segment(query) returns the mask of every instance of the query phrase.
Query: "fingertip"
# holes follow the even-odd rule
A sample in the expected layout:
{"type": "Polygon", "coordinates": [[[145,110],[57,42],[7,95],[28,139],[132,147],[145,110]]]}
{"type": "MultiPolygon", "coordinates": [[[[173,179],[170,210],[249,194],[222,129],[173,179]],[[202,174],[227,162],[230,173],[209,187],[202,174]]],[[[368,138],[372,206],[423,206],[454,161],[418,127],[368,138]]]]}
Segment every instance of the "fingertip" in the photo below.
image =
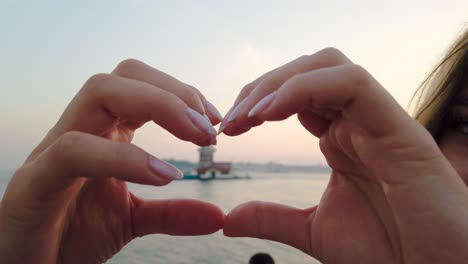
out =
{"type": "Polygon", "coordinates": [[[213,125],[216,125],[220,123],[223,119],[222,115],[220,113],[216,107],[210,102],[207,100],[205,100],[205,109],[213,125]]]}
{"type": "Polygon", "coordinates": [[[193,143],[201,147],[204,147],[212,145],[217,145],[217,136],[210,135],[209,137],[204,139],[200,141],[193,141],[193,143]]]}
{"type": "Polygon", "coordinates": [[[226,236],[231,237],[235,237],[248,236],[254,234],[253,230],[250,229],[254,228],[255,230],[256,219],[251,219],[256,216],[251,210],[257,202],[251,201],[237,206],[228,213],[226,217],[224,222],[223,233],[226,236]]]}
{"type": "Polygon", "coordinates": [[[148,234],[154,234],[158,233],[163,234],[179,236],[192,236],[212,234],[223,228],[225,219],[225,213],[217,206],[207,202],[188,199],[179,199],[175,200],[142,200],[134,210],[134,214],[133,218],[136,238],[148,234]]]}
{"type": "Polygon", "coordinates": [[[193,217],[191,224],[195,229],[195,230],[190,231],[192,235],[205,235],[214,233],[222,229],[224,226],[226,216],[222,210],[222,209],[215,205],[208,202],[196,201],[198,203],[196,207],[198,208],[197,213],[197,217],[193,217]]]}
{"type": "Polygon", "coordinates": [[[239,128],[232,126],[228,126],[221,132],[228,136],[237,136],[247,132],[251,129],[249,128],[247,129],[239,128]]]}
{"type": "Polygon", "coordinates": [[[229,121],[228,123],[227,119],[223,119],[219,127],[218,131],[218,135],[219,135],[224,132],[225,128],[229,125],[229,121]]]}

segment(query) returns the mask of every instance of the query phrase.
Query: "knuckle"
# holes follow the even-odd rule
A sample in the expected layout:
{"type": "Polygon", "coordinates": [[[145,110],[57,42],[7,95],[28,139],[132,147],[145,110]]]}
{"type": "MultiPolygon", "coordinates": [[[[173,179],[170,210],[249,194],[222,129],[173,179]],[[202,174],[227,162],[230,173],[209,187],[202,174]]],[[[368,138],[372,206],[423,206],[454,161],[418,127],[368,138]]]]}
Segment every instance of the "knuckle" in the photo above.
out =
{"type": "Polygon", "coordinates": [[[372,82],[372,78],[371,76],[366,69],[359,65],[356,64],[346,65],[346,71],[351,80],[356,87],[367,87],[371,86],[372,82]]]}
{"type": "Polygon", "coordinates": [[[311,57],[311,55],[303,55],[299,57],[295,60],[298,61],[309,61],[311,57]]]}
{"type": "Polygon", "coordinates": [[[320,55],[323,56],[324,60],[331,63],[332,64],[340,64],[346,61],[346,57],[343,52],[342,52],[338,49],[334,47],[329,47],[325,48],[320,51],[319,52],[320,55]]]}
{"type": "Polygon", "coordinates": [[[189,85],[198,96],[200,98],[203,100],[206,99],[204,95],[196,88],[190,85],[189,85]]]}
{"type": "Polygon", "coordinates": [[[201,105],[201,101],[199,95],[192,89],[186,89],[184,94],[183,97],[184,100],[187,104],[188,105],[192,107],[197,105],[201,105]]]}
{"type": "Polygon", "coordinates": [[[124,77],[133,76],[135,72],[136,72],[140,69],[143,64],[144,63],[136,59],[130,58],[122,61],[118,64],[114,71],[117,75],[124,77]]]}
{"type": "Polygon", "coordinates": [[[246,96],[251,93],[256,86],[257,85],[253,82],[246,84],[241,90],[240,95],[245,96],[246,96]]]}
{"type": "Polygon", "coordinates": [[[57,140],[53,145],[51,149],[52,155],[54,159],[57,159],[62,161],[66,160],[67,155],[69,154],[71,149],[78,147],[80,147],[84,142],[83,143],[84,139],[83,133],[75,131],[70,131],[65,133],[57,139],[57,140]]]}
{"type": "Polygon", "coordinates": [[[263,87],[267,87],[271,88],[276,87],[276,88],[280,86],[282,84],[282,80],[278,77],[274,75],[269,75],[262,81],[260,85],[263,87]]]}
{"type": "Polygon", "coordinates": [[[345,55],[338,49],[334,47],[329,47],[322,49],[320,52],[331,57],[341,57],[345,55]]]}
{"type": "Polygon", "coordinates": [[[292,86],[296,86],[302,82],[303,78],[307,73],[299,73],[294,75],[286,81],[283,85],[285,87],[292,86]]]}
{"type": "Polygon", "coordinates": [[[109,74],[103,73],[99,73],[90,77],[85,84],[83,88],[84,92],[87,93],[95,93],[95,92],[100,89],[98,88],[103,86],[103,83],[107,82],[108,80],[112,78],[113,77],[109,74]]]}

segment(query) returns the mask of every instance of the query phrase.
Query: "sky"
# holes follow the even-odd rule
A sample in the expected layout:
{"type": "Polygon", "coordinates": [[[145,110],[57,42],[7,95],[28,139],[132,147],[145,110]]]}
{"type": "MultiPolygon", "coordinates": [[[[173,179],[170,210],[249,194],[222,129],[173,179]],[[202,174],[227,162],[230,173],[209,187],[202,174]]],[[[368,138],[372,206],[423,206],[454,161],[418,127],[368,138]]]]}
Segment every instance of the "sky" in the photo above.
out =
{"type": "MultiPolygon", "coordinates": [[[[303,55],[312,54],[326,47],[336,47],[365,68],[406,108],[411,97],[417,87],[454,39],[468,26],[468,0],[358,1],[145,1],[141,0],[125,1],[10,1],[0,0],[0,78],[0,169],[13,169],[19,166],[55,123],[68,103],[90,76],[100,72],[110,72],[121,60],[135,58],[196,87],[224,114],[228,111],[242,87],[264,73],[303,55]]],[[[285,121],[268,123],[237,137],[219,136],[215,159],[221,161],[248,162],[263,162],[274,161],[289,164],[312,164],[325,162],[318,146],[318,140],[305,131],[294,116],[285,121]]],[[[189,142],[182,142],[154,123],[148,123],[136,133],[133,143],[160,158],[197,160],[197,146],[189,142]]]]}

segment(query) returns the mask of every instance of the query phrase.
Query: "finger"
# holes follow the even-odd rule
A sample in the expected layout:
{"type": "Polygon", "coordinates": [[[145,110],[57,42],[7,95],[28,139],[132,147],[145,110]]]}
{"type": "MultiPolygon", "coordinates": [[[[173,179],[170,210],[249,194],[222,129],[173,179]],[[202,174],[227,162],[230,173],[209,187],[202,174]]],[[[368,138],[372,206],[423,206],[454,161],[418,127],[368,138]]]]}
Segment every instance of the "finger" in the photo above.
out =
{"type": "Polygon", "coordinates": [[[103,180],[111,177],[124,181],[142,184],[157,185],[164,185],[177,178],[182,178],[183,174],[173,166],[150,155],[136,146],[126,143],[118,142],[79,132],[68,132],[62,136],[37,157],[34,161],[23,167],[23,172],[13,180],[17,187],[12,189],[23,192],[9,197],[28,197],[32,200],[42,201],[47,200],[59,200],[60,195],[81,178],[87,178],[97,180],[103,180]]]}
{"type": "Polygon", "coordinates": [[[202,235],[214,233],[222,228],[224,221],[224,213],[216,206],[206,202],[186,199],[168,200],[138,200],[135,205],[133,217],[134,231],[134,237],[140,237],[149,234],[156,234],[156,233],[180,236],[185,235],[202,235]]]}
{"type": "Polygon", "coordinates": [[[263,120],[282,120],[306,108],[311,107],[340,112],[370,134],[378,137],[390,135],[403,131],[407,134],[408,127],[413,121],[387,91],[360,66],[352,64],[339,65],[341,66],[325,68],[297,75],[281,86],[268,107],[263,111],[257,112],[257,117],[263,120]]]}
{"type": "Polygon", "coordinates": [[[180,139],[193,142],[200,145],[209,145],[215,143],[216,133],[210,122],[196,111],[187,106],[185,102],[173,94],[144,82],[129,79],[118,76],[105,74],[99,74],[92,77],[72,101],[57,124],[47,138],[46,143],[49,144],[62,134],[68,131],[80,131],[101,136],[106,135],[118,120],[124,120],[131,121],[138,125],[151,120],[158,124],[180,139]]]}
{"type": "MultiPolygon", "coordinates": [[[[244,86],[235,101],[234,104],[228,111],[222,120],[221,124],[219,128],[218,134],[221,134],[228,125],[229,124],[228,120],[230,116],[232,111],[237,108],[239,104],[245,100],[260,82],[261,82],[267,77],[275,71],[276,70],[271,70],[258,78],[254,81],[244,86]]],[[[237,129],[239,131],[231,131],[233,132],[226,135],[234,136],[245,132],[249,130],[250,128],[245,130],[237,129]]]]}
{"type": "Polygon", "coordinates": [[[310,222],[314,217],[309,215],[314,212],[315,208],[303,210],[290,207],[284,205],[266,202],[261,202],[255,201],[246,203],[235,208],[228,214],[225,220],[223,231],[226,236],[233,237],[249,237],[272,240],[292,246],[305,252],[310,254],[311,250],[310,235],[310,222]]]}
{"type": "Polygon", "coordinates": [[[327,48],[309,56],[303,56],[289,63],[282,66],[263,78],[251,92],[250,92],[248,97],[245,97],[226,119],[224,133],[230,135],[236,133],[236,129],[244,130],[250,127],[261,124],[262,121],[255,118],[255,116],[251,117],[248,116],[249,111],[261,100],[266,96],[281,87],[284,83],[295,75],[311,71],[322,68],[332,67],[337,65],[353,63],[345,55],[338,50],[333,48],[327,48]]]}
{"type": "Polygon", "coordinates": [[[347,64],[338,66],[320,69],[295,76],[282,85],[274,96],[270,97],[271,102],[267,108],[256,113],[257,118],[267,121],[276,120],[282,120],[305,109],[323,109],[338,113],[343,118],[356,127],[346,138],[344,144],[351,147],[344,148],[356,153],[365,164],[376,164],[376,153],[383,153],[381,158],[393,161],[390,165],[381,164],[371,168],[379,172],[379,179],[389,184],[397,185],[410,179],[417,181],[423,180],[428,181],[428,177],[406,177],[402,165],[404,164],[414,171],[416,165],[420,164],[421,171],[427,171],[427,164],[431,164],[435,167],[447,168],[448,164],[430,134],[419,124],[410,117],[387,91],[360,66],[352,64],[347,64]]]}
{"type": "Polygon", "coordinates": [[[240,102],[244,100],[244,98],[248,97],[252,91],[256,88],[259,83],[260,83],[278,69],[274,69],[262,75],[252,82],[244,86],[236,99],[234,103],[233,107],[237,106],[240,102]]]}
{"type": "Polygon", "coordinates": [[[315,113],[311,111],[306,110],[298,113],[298,118],[301,124],[311,133],[318,138],[320,138],[323,133],[327,130],[331,121],[323,116],[315,113]]]}
{"type": "Polygon", "coordinates": [[[190,87],[198,94],[201,99],[205,109],[206,114],[213,125],[216,125],[221,122],[223,118],[219,111],[212,103],[208,101],[204,95],[196,88],[192,86],[188,85],[190,87]]]}
{"type": "Polygon", "coordinates": [[[212,124],[212,125],[216,125],[220,123],[222,121],[223,117],[219,111],[212,103],[205,99],[204,101],[203,99],[203,103],[206,110],[206,113],[208,117],[212,124]]]}
{"type": "Polygon", "coordinates": [[[112,74],[114,74],[126,78],[145,82],[174,94],[187,104],[191,108],[195,110],[201,114],[205,114],[205,109],[200,94],[192,89],[187,89],[187,85],[170,75],[156,69],[140,61],[133,59],[128,59],[123,61],[113,70],[112,74]]]}

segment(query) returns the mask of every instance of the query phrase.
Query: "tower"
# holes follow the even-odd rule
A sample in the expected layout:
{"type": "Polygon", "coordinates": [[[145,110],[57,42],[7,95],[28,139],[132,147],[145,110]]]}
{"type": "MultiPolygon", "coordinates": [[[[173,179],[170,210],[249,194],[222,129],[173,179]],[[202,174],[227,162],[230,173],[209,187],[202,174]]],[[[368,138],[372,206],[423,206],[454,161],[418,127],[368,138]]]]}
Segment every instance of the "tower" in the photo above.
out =
{"type": "Polygon", "coordinates": [[[213,155],[216,150],[213,146],[209,146],[205,147],[201,147],[198,149],[199,153],[199,163],[198,167],[201,168],[205,168],[213,166],[214,162],[214,155],[213,155]]]}

